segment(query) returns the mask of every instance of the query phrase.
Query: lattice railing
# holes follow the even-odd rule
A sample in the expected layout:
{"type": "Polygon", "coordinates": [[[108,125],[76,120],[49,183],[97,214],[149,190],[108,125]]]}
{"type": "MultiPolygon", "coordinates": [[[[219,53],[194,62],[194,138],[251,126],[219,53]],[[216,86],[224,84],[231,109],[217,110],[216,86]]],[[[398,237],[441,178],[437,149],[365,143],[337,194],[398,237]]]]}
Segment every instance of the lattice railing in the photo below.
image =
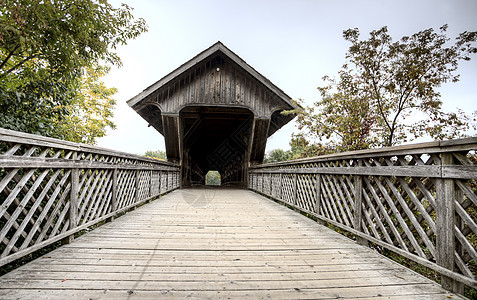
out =
{"type": "Polygon", "coordinates": [[[179,166],[168,163],[96,147],[2,129],[0,131],[0,266],[60,240],[69,239],[77,232],[169,191],[179,187],[179,166]]]}
{"type": "Polygon", "coordinates": [[[477,138],[465,139],[351,152],[252,167],[250,171],[249,188],[278,200],[354,234],[360,244],[370,242],[390,250],[436,271],[442,275],[442,285],[446,288],[461,293],[464,284],[477,289],[477,154],[477,138]]]}

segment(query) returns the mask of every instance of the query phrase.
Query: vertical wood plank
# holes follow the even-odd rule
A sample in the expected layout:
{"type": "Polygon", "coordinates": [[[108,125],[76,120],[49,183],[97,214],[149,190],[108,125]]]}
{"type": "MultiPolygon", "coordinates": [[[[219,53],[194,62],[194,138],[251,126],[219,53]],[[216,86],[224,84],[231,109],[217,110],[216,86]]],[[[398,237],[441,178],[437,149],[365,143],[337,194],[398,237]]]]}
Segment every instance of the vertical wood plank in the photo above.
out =
{"type": "Polygon", "coordinates": [[[322,179],[321,174],[316,174],[315,191],[315,213],[320,214],[321,196],[321,185],[322,179]]]}
{"type": "Polygon", "coordinates": [[[168,191],[169,189],[169,172],[167,171],[163,172],[165,173],[165,191],[168,191]]]}
{"type": "Polygon", "coordinates": [[[158,181],[159,181],[158,184],[159,184],[158,189],[159,194],[163,193],[162,192],[162,178],[163,174],[162,176],[163,172],[162,171],[158,171],[159,178],[158,181]]]}
{"type": "Polygon", "coordinates": [[[279,199],[283,200],[283,173],[280,173],[280,178],[279,193],[279,199]]]}
{"type": "Polygon", "coordinates": [[[140,186],[139,183],[139,178],[140,180],[139,173],[141,171],[137,170],[135,172],[135,196],[134,201],[135,203],[139,202],[139,190],[140,186]]]}
{"type": "MultiPolygon", "coordinates": [[[[112,192],[111,199],[111,212],[115,212],[117,209],[117,200],[118,180],[117,178],[118,174],[118,170],[116,167],[114,170],[113,168],[112,181],[112,189],[111,194],[112,192]]],[[[107,219],[107,222],[110,222],[114,220],[114,216],[112,216],[107,219]]]]}
{"type": "Polygon", "coordinates": [[[269,195],[272,196],[273,196],[273,174],[271,173],[269,174],[270,178],[269,195]]]}
{"type": "Polygon", "coordinates": [[[69,213],[70,223],[70,229],[72,229],[76,227],[78,222],[77,217],[78,198],[79,190],[79,169],[75,168],[71,170],[71,181],[70,202],[70,209],[69,213]]]}
{"type": "MultiPolygon", "coordinates": [[[[72,168],[70,176],[71,184],[69,204],[70,204],[69,209],[69,230],[76,228],[78,222],[77,217],[78,198],[79,190],[79,168],[72,168]]],[[[60,244],[67,244],[71,243],[74,239],[74,234],[72,234],[62,240],[60,244]]],[[[76,159],[76,152],[73,159],[76,159]]]]}
{"type": "MultiPolygon", "coordinates": [[[[363,179],[361,175],[355,175],[355,179],[354,194],[355,197],[353,217],[353,225],[356,230],[362,232],[362,220],[363,212],[362,214],[363,196],[363,179]]],[[[366,245],[368,244],[367,240],[361,237],[357,236],[356,239],[357,243],[361,245],[366,245]]],[[[362,160],[357,160],[357,166],[363,166],[362,160]]]]}
{"type": "Polygon", "coordinates": [[[260,192],[262,192],[263,194],[264,190],[264,174],[262,171],[261,176],[261,188],[260,192]]]}
{"type": "Polygon", "coordinates": [[[148,195],[149,197],[153,196],[153,172],[151,169],[149,172],[149,191],[148,195]]]}
{"type": "MultiPolygon", "coordinates": [[[[455,184],[453,179],[437,179],[436,194],[437,192],[436,207],[436,249],[437,253],[436,258],[437,264],[450,270],[454,271],[455,263],[454,259],[455,245],[455,237],[454,233],[455,219],[455,184]]],[[[454,280],[445,276],[441,276],[441,283],[442,287],[448,290],[453,290],[454,286],[454,280]]],[[[453,158],[451,153],[443,153],[441,156],[441,162],[443,166],[449,165],[453,165],[453,158]]]]}
{"type": "Polygon", "coordinates": [[[295,172],[293,175],[294,179],[292,180],[294,180],[293,189],[293,204],[296,205],[297,205],[297,198],[298,194],[297,196],[298,188],[297,189],[298,181],[298,176],[295,172]]]}

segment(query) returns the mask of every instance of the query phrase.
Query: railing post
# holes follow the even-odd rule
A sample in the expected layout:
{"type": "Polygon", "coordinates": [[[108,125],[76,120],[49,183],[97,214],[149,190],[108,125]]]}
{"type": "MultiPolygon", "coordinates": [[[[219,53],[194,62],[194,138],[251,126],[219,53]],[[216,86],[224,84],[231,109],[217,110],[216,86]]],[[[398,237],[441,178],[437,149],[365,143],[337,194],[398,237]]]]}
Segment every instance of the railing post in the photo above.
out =
{"type": "Polygon", "coordinates": [[[269,174],[270,178],[270,184],[269,195],[273,197],[273,173],[271,173],[269,174]]]}
{"type": "MultiPolygon", "coordinates": [[[[354,218],[353,222],[354,228],[358,231],[362,232],[362,202],[363,194],[362,196],[363,184],[363,179],[361,175],[355,175],[355,180],[354,193],[355,197],[354,208],[354,218]]],[[[361,237],[357,236],[356,239],[357,243],[361,245],[368,245],[367,240],[361,237]]],[[[362,166],[362,160],[358,160],[357,162],[357,166],[362,166]]]]}
{"type": "Polygon", "coordinates": [[[298,190],[297,186],[298,184],[298,176],[295,172],[294,174],[294,178],[293,191],[293,204],[296,205],[297,205],[297,201],[298,195],[297,196],[298,190]]]}
{"type": "Polygon", "coordinates": [[[135,203],[134,209],[138,208],[137,207],[137,203],[139,202],[139,189],[140,185],[139,178],[140,180],[139,172],[141,171],[137,170],[135,172],[135,199],[134,203],[135,203]]]}
{"type": "Polygon", "coordinates": [[[149,173],[149,191],[148,196],[151,197],[152,195],[153,179],[153,171],[152,169],[149,173]]]}
{"type": "Polygon", "coordinates": [[[315,213],[318,214],[320,213],[321,197],[321,183],[322,179],[321,174],[317,173],[316,175],[315,190],[315,213]]]}
{"type": "MultiPolygon", "coordinates": [[[[455,199],[456,195],[454,179],[450,179],[438,178],[436,184],[436,193],[437,197],[436,202],[436,247],[437,253],[436,258],[437,264],[454,272],[455,264],[455,236],[454,232],[455,222],[455,199]]],[[[450,290],[454,290],[454,279],[441,275],[441,284],[444,289],[450,290]]],[[[451,153],[441,153],[441,166],[452,165],[453,163],[453,157],[451,153]]]]}
{"type": "Polygon", "coordinates": [[[261,177],[262,182],[261,184],[261,188],[260,192],[264,193],[264,179],[265,175],[263,171],[262,170],[261,177]]]}
{"type": "MultiPolygon", "coordinates": [[[[320,215],[321,205],[321,189],[322,177],[320,173],[317,173],[316,175],[315,190],[315,213],[318,215],[320,215]]],[[[323,225],[324,223],[325,222],[320,219],[317,219],[316,222],[323,225]]]]}
{"type": "MultiPolygon", "coordinates": [[[[117,200],[118,180],[118,169],[116,168],[114,169],[113,170],[112,183],[112,187],[111,206],[111,213],[115,212],[117,209],[117,200]]],[[[110,222],[114,220],[114,216],[112,216],[108,218],[107,221],[110,222]]]]}
{"type": "MultiPolygon", "coordinates": [[[[71,189],[70,190],[69,205],[70,203],[69,210],[69,230],[74,229],[77,225],[77,215],[78,205],[79,183],[79,169],[75,167],[71,169],[70,178],[71,189]]],[[[74,234],[67,236],[66,238],[62,239],[61,244],[67,244],[71,243],[74,239],[74,234]]],[[[73,157],[73,161],[77,159],[77,154],[75,153],[73,157]]]]}
{"type": "Polygon", "coordinates": [[[280,173],[280,177],[279,190],[279,199],[283,200],[283,173],[280,173]]]}
{"type": "Polygon", "coordinates": [[[159,183],[158,181],[159,186],[158,188],[159,194],[162,194],[162,185],[163,173],[162,171],[158,171],[159,177],[159,183]]]}
{"type": "Polygon", "coordinates": [[[169,191],[169,172],[167,171],[165,171],[165,176],[166,180],[165,185],[165,190],[166,192],[169,191]]]}

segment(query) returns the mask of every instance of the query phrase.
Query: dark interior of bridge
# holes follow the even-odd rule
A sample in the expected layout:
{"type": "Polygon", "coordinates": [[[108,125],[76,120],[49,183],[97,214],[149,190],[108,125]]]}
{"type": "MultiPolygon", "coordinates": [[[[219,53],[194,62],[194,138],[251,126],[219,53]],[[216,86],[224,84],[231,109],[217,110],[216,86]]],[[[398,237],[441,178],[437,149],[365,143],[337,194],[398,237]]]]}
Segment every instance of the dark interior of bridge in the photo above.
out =
{"type": "Polygon", "coordinates": [[[249,110],[237,108],[203,107],[188,107],[183,109],[180,114],[180,118],[182,125],[183,156],[182,173],[183,186],[187,186],[205,183],[205,176],[209,170],[217,170],[221,175],[222,184],[229,185],[239,185],[245,183],[248,165],[249,141],[251,134],[251,127],[253,119],[253,115],[249,110]]]}

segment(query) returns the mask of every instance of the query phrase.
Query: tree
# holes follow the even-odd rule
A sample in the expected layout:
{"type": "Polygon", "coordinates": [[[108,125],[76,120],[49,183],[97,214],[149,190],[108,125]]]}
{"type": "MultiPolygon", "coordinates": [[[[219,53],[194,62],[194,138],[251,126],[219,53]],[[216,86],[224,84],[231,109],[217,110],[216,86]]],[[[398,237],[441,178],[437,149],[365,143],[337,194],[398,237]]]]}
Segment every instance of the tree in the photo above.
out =
{"type": "MultiPolygon", "coordinates": [[[[66,74],[77,71],[82,67],[102,61],[116,65],[120,65],[121,61],[114,49],[121,45],[125,45],[129,39],[135,38],[147,29],[144,19],[133,20],[132,8],[124,4],[119,8],[114,8],[106,0],[61,0],[55,1],[15,0],[0,0],[0,47],[2,51],[0,58],[0,78],[4,78],[8,75],[15,75],[25,71],[26,63],[33,63],[38,70],[46,68],[53,74],[62,77],[66,74]]],[[[28,69],[33,67],[28,65],[28,69]]]]}
{"type": "Polygon", "coordinates": [[[210,170],[206,175],[206,185],[213,186],[220,186],[221,184],[221,176],[219,172],[218,171],[214,171],[210,170]]]}
{"type": "Polygon", "coordinates": [[[147,156],[145,157],[161,160],[167,160],[166,154],[165,151],[160,150],[154,151],[150,150],[145,152],[144,156],[147,156]]]}
{"type": "Polygon", "coordinates": [[[318,107],[318,112],[309,107],[302,111],[298,119],[299,126],[313,133],[318,140],[333,140],[339,151],[360,149],[378,146],[390,146],[426,135],[435,139],[452,138],[464,136],[466,130],[476,125],[471,123],[472,118],[461,111],[450,113],[442,112],[442,103],[438,89],[443,83],[459,81],[459,76],[455,73],[461,60],[470,60],[470,55],[476,53],[477,49],[474,45],[477,39],[477,32],[462,32],[452,44],[446,36],[447,25],[443,25],[437,33],[431,28],[403,38],[393,43],[386,26],[371,32],[369,40],[359,40],[359,29],[344,30],[343,38],[352,43],[346,55],[347,60],[340,71],[338,81],[325,76],[326,86],[318,88],[323,99],[314,104],[318,107]]]}
{"type": "MultiPolygon", "coordinates": [[[[316,103],[319,109],[315,114],[315,107],[307,107],[305,110],[298,113],[298,128],[301,130],[305,129],[309,132],[305,135],[320,140],[327,140],[328,148],[332,148],[334,152],[340,152],[364,149],[375,146],[380,143],[376,133],[379,129],[379,120],[366,97],[366,92],[358,88],[349,75],[342,71],[338,74],[340,75],[338,82],[332,79],[326,78],[330,82],[329,86],[318,88],[322,96],[322,100],[316,103]]],[[[305,140],[303,134],[300,139],[305,140]]]]}
{"type": "Polygon", "coordinates": [[[57,133],[64,139],[71,141],[83,143],[94,144],[95,138],[104,136],[107,128],[115,129],[115,125],[112,121],[113,113],[113,109],[116,103],[112,96],[117,92],[117,88],[109,88],[99,79],[109,71],[109,67],[99,66],[97,67],[89,67],[85,68],[85,72],[79,81],[79,86],[76,95],[66,107],[68,115],[61,119],[57,119],[53,120],[57,129],[57,133]]]}
{"type": "Polygon", "coordinates": [[[291,159],[292,153],[289,151],[285,151],[281,149],[275,149],[267,153],[267,154],[264,160],[264,163],[272,163],[277,162],[286,161],[291,159]]]}
{"type": "Polygon", "coordinates": [[[15,0],[0,0],[0,124],[6,128],[61,138],[64,131],[55,126],[64,123],[65,118],[70,115],[72,106],[78,103],[76,98],[83,89],[81,84],[88,67],[98,68],[100,62],[120,66],[121,62],[115,51],[117,46],[126,44],[128,40],[136,37],[148,29],[143,19],[134,19],[131,8],[124,4],[119,8],[114,8],[106,0],[63,0],[53,1],[15,0]]]}
{"type": "Polygon", "coordinates": [[[290,141],[291,151],[290,149],[291,155],[291,159],[297,159],[317,156],[324,155],[336,152],[335,148],[330,145],[324,145],[320,143],[313,143],[306,139],[304,135],[302,133],[298,134],[293,134],[290,141]]]}

